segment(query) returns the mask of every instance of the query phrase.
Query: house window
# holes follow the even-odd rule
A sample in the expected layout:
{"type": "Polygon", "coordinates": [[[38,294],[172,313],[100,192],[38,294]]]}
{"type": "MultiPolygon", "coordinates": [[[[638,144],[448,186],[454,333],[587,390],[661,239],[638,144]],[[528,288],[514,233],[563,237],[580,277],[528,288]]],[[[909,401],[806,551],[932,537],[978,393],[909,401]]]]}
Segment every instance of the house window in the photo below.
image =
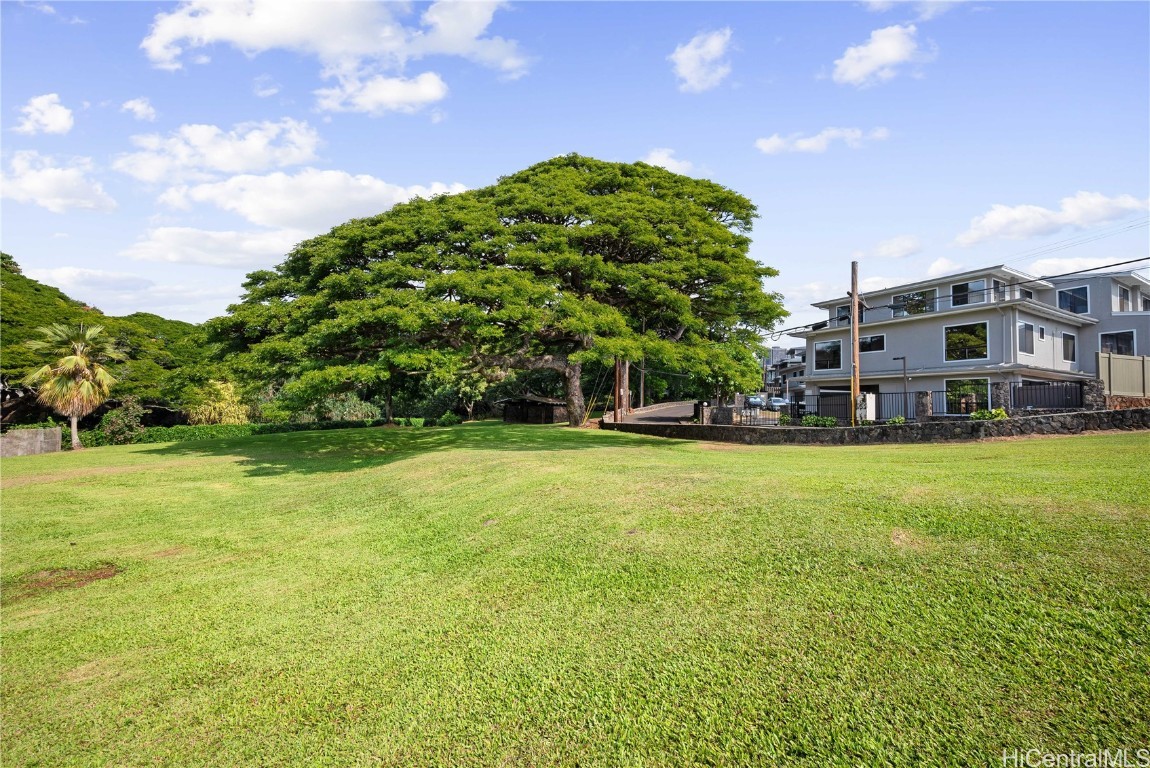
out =
{"type": "Polygon", "coordinates": [[[1118,291],[1118,311],[1125,312],[1131,311],[1131,294],[1129,289],[1123,286],[1119,286],[1118,291]]]}
{"type": "Polygon", "coordinates": [[[1150,296],[1142,296],[1141,307],[1142,311],[1146,312],[1150,312],[1150,296]]]}
{"type": "Polygon", "coordinates": [[[1063,310],[1078,314],[1083,314],[1087,313],[1089,308],[1088,291],[1088,286],[1081,286],[1070,289],[1063,289],[1058,291],[1058,307],[1063,310]]]}
{"type": "Polygon", "coordinates": [[[815,370],[828,370],[841,369],[841,347],[842,343],[839,339],[835,341],[819,342],[815,344],[815,350],[814,364],[815,370]]]}
{"type": "Polygon", "coordinates": [[[1045,340],[1045,328],[1041,326],[1038,329],[1038,339],[1041,341],[1045,340]]]}
{"type": "Polygon", "coordinates": [[[898,317],[920,314],[934,311],[936,302],[936,291],[932,290],[913,292],[893,296],[892,304],[893,316],[898,317]]]}
{"type": "Polygon", "coordinates": [[[1018,322],[1018,336],[1019,340],[1018,345],[1020,353],[1034,355],[1034,325],[1024,322],[1018,322]]]}
{"type": "Polygon", "coordinates": [[[881,335],[863,336],[859,337],[859,348],[861,353],[870,352],[885,351],[885,334],[879,334],[881,335]]]}
{"type": "Polygon", "coordinates": [[[1076,338],[1073,334],[1063,333],[1063,360],[1069,362],[1076,362],[1076,338]]]}
{"type": "Polygon", "coordinates": [[[988,355],[987,330],[987,322],[950,326],[944,327],[945,361],[954,361],[980,359],[987,359],[988,355]]]}
{"type": "Polygon", "coordinates": [[[1005,283],[1003,281],[995,279],[992,283],[993,292],[995,301],[1001,302],[1006,300],[1007,295],[1005,283]]]}
{"type": "Polygon", "coordinates": [[[983,303],[985,300],[985,280],[978,280],[954,285],[951,290],[952,306],[960,306],[977,303],[983,303]]]}
{"type": "Polygon", "coordinates": [[[1022,299],[1027,300],[1032,300],[1034,297],[1033,291],[1029,289],[1020,289],[1020,295],[1022,299]]]}
{"type": "Polygon", "coordinates": [[[1100,351],[1116,354],[1125,355],[1134,355],[1134,331],[1125,331],[1121,332],[1100,334],[1100,351]]]}

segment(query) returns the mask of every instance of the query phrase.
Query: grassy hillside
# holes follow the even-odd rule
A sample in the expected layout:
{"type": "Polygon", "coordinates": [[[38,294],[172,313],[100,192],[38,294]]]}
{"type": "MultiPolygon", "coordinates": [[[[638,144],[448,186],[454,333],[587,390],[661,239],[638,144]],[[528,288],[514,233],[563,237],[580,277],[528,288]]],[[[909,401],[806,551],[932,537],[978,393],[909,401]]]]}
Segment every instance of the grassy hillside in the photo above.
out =
{"type": "Polygon", "coordinates": [[[197,326],[147,313],[136,313],[123,317],[112,317],[71,298],[56,288],[43,284],[24,275],[11,255],[3,254],[0,272],[0,372],[14,382],[44,362],[24,346],[25,341],[39,337],[35,329],[53,323],[100,325],[129,352],[131,362],[119,367],[121,383],[114,391],[114,398],[135,395],[150,402],[169,402],[180,387],[171,381],[171,374],[183,366],[197,364],[203,358],[203,345],[197,340],[197,326]]]}
{"type": "Polygon", "coordinates": [[[880,765],[1001,766],[1002,750],[1086,751],[1150,745],[1150,513],[1144,472],[1150,434],[1121,434],[947,445],[762,448],[667,441],[603,432],[486,423],[451,429],[375,429],[119,448],[4,460],[2,732],[6,765],[540,765],[880,765]]]}

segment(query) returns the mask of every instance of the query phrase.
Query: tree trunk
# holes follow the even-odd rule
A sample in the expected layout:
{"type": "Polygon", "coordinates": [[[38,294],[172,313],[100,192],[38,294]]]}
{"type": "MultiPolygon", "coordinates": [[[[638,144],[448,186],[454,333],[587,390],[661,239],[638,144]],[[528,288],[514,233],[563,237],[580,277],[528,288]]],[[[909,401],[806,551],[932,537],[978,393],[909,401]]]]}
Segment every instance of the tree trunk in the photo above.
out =
{"type": "Polygon", "coordinates": [[[393,423],[393,410],[392,393],[389,387],[385,402],[385,420],[387,424],[393,423]]]}
{"type": "Polygon", "coordinates": [[[563,371],[565,386],[565,396],[570,427],[582,427],[586,413],[585,399],[581,386],[581,364],[569,364],[563,371]]]}
{"type": "Polygon", "coordinates": [[[78,416],[72,415],[70,417],[72,450],[79,450],[83,448],[79,435],[78,424],[78,416]]]}

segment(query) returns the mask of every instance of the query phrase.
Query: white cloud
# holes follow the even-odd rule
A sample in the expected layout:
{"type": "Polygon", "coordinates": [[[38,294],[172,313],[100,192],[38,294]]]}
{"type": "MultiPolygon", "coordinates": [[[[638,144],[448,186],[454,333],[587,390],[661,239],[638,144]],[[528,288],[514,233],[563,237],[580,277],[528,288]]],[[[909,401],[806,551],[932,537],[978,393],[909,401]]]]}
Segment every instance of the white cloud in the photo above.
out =
{"type": "Polygon", "coordinates": [[[83,24],[87,23],[84,19],[74,16],[66,16],[60,15],[56,8],[47,3],[42,2],[40,3],[33,3],[27,4],[27,6],[55,18],[62,23],[71,24],[83,24]]]}
{"type": "Polygon", "coordinates": [[[187,227],[162,227],[149,230],[134,244],[120,254],[133,259],[144,261],[191,264],[236,268],[267,267],[279,262],[297,243],[313,235],[306,230],[293,229],[254,232],[205,230],[187,227]]]}
{"type": "Polygon", "coordinates": [[[280,92],[281,88],[280,84],[269,75],[264,74],[256,77],[253,83],[253,93],[260,98],[266,98],[275,95],[280,92]]]}
{"type": "Polygon", "coordinates": [[[63,213],[70,209],[81,209],[107,211],[116,209],[116,203],[103,189],[102,185],[88,177],[93,168],[90,158],[74,158],[69,162],[60,165],[54,158],[41,155],[35,151],[21,151],[15,153],[11,159],[8,172],[0,174],[0,191],[2,197],[38,205],[56,213],[63,213]]]}
{"type": "Polygon", "coordinates": [[[220,43],[236,47],[251,56],[273,49],[284,49],[317,57],[322,65],[322,77],[337,80],[337,86],[317,91],[320,109],[355,110],[377,114],[388,111],[412,111],[445,95],[447,88],[438,74],[427,72],[414,77],[401,77],[404,67],[413,60],[432,55],[459,56],[497,70],[512,78],[525,74],[529,62],[515,42],[485,34],[496,12],[505,5],[499,2],[435,2],[422,13],[419,25],[407,26],[397,17],[410,13],[411,5],[356,2],[286,3],[276,0],[251,0],[241,3],[220,3],[213,0],[189,0],[170,13],[159,13],[141,47],[155,66],[170,70],[181,69],[184,52],[220,43]]]}
{"type": "Polygon", "coordinates": [[[674,173],[683,174],[690,174],[694,167],[690,161],[678,159],[674,157],[675,151],[669,148],[654,148],[641,161],[653,165],[662,167],[674,173]]]}
{"type": "Polygon", "coordinates": [[[448,89],[446,84],[437,73],[425,72],[412,79],[379,75],[362,82],[357,76],[342,77],[338,86],[315,91],[318,108],[322,110],[361,112],[376,115],[391,112],[413,113],[446,97],[448,89]]]}
{"type": "Polygon", "coordinates": [[[261,226],[317,232],[326,230],[351,218],[375,215],[411,198],[466,191],[466,187],[458,183],[449,185],[437,182],[425,186],[417,185],[406,187],[392,184],[368,175],[353,175],[340,171],[307,168],[296,174],[240,175],[220,182],[173,188],[164,193],[160,201],[175,208],[187,208],[193,203],[206,203],[240,215],[250,222],[261,226]]]}
{"type": "Polygon", "coordinates": [[[860,129],[828,127],[816,135],[804,137],[797,133],[784,137],[777,133],[770,137],[758,139],[755,143],[756,148],[766,154],[776,154],[787,152],[821,153],[826,151],[832,141],[841,141],[851,148],[861,148],[866,142],[884,140],[889,137],[889,130],[881,126],[865,133],[860,129]]]}
{"type": "Polygon", "coordinates": [[[17,132],[32,135],[39,133],[67,134],[73,126],[74,122],[72,111],[61,104],[59,94],[51,93],[32,98],[21,110],[24,116],[20,124],[13,129],[17,132]]]}
{"type": "Polygon", "coordinates": [[[1150,200],[1141,200],[1130,195],[1109,197],[1096,192],[1079,191],[1076,195],[1062,199],[1060,209],[1056,211],[1034,205],[1007,206],[995,203],[988,212],[971,220],[970,228],[955,239],[956,245],[969,246],[991,239],[1019,239],[1052,234],[1066,228],[1083,229],[1112,222],[1132,214],[1150,210],[1150,200]]]}
{"type": "MultiPolygon", "coordinates": [[[[1028,265],[1027,272],[1039,276],[1050,276],[1103,267],[1113,263],[1114,259],[1109,257],[1069,257],[1067,258],[1047,258],[1035,260],[1028,265]]],[[[1131,265],[1123,268],[1139,268],[1139,265],[1131,265]]]]}
{"type": "Polygon", "coordinates": [[[835,82],[864,87],[892,79],[897,75],[899,66],[909,63],[920,63],[932,59],[934,55],[921,50],[916,39],[917,29],[914,24],[896,25],[873,31],[867,43],[861,45],[848,47],[842,57],[835,61],[833,76],[835,82]]]}
{"type": "Polygon", "coordinates": [[[962,265],[944,257],[942,257],[932,262],[927,270],[927,277],[933,278],[957,272],[961,269],[962,265]]]}
{"type": "Polygon", "coordinates": [[[110,292],[139,291],[154,286],[153,281],[132,274],[74,267],[61,267],[46,269],[33,269],[27,270],[28,277],[59,288],[70,295],[89,299],[89,293],[96,291],[110,292]]]}
{"type": "Polygon", "coordinates": [[[137,120],[148,121],[150,122],[155,121],[157,115],[155,110],[146,97],[140,97],[124,102],[121,106],[121,111],[130,112],[137,120]]]}
{"type": "Polygon", "coordinates": [[[922,244],[918,237],[911,235],[902,235],[885,240],[877,244],[873,252],[875,256],[882,258],[888,258],[901,259],[922,252],[922,244]]]}
{"type": "Polygon", "coordinates": [[[680,79],[679,90],[685,92],[702,92],[718,86],[731,70],[729,62],[725,59],[732,35],[731,28],[725,28],[714,32],[698,34],[687,43],[677,46],[675,50],[668,58],[673,63],[675,75],[680,79]]]}
{"type": "Polygon", "coordinates": [[[146,182],[176,181],[184,178],[209,179],[213,173],[239,173],[300,164],[314,160],[320,141],[318,133],[306,123],[285,118],[277,122],[243,123],[226,132],[215,125],[184,125],[167,137],[156,134],[132,136],[132,142],[142,151],[119,155],[112,165],[115,169],[146,182]]]}
{"type": "Polygon", "coordinates": [[[964,0],[930,0],[923,2],[907,2],[903,0],[896,2],[892,0],[867,0],[864,4],[870,12],[885,12],[897,7],[911,7],[918,21],[927,21],[942,15],[964,0]]]}

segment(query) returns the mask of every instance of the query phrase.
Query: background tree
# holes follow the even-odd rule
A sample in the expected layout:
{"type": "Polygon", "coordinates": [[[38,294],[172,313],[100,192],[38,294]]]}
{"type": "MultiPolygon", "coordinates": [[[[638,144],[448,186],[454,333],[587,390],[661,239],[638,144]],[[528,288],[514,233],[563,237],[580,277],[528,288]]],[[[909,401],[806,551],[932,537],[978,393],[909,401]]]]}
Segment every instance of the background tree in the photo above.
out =
{"type": "Polygon", "coordinates": [[[584,364],[621,357],[688,374],[701,381],[745,379],[746,351],[760,348],[760,333],[785,315],[777,295],[764,292],[762,280],[777,273],[748,258],[749,233],[756,210],[749,200],[712,182],[688,178],[644,163],[620,164],[571,155],[535,165],[488,188],[399,205],[376,217],[351,221],[297,246],[279,268],[250,274],[243,303],[229,308],[230,316],[208,323],[209,334],[251,377],[280,381],[285,397],[313,402],[333,392],[357,390],[366,398],[389,391],[404,376],[419,376],[435,371],[548,370],[560,375],[572,424],[582,423],[585,406],[581,377],[584,364]]]}
{"type": "Polygon", "coordinates": [[[37,400],[70,419],[72,449],[81,449],[78,426],[78,420],[92,412],[107,399],[116,379],[105,365],[110,362],[124,360],[125,356],[112,340],[103,335],[103,326],[70,326],[62,324],[55,324],[38,329],[44,338],[25,342],[28,348],[40,354],[50,354],[58,359],[28,374],[24,380],[26,384],[37,386],[37,400]]]}

